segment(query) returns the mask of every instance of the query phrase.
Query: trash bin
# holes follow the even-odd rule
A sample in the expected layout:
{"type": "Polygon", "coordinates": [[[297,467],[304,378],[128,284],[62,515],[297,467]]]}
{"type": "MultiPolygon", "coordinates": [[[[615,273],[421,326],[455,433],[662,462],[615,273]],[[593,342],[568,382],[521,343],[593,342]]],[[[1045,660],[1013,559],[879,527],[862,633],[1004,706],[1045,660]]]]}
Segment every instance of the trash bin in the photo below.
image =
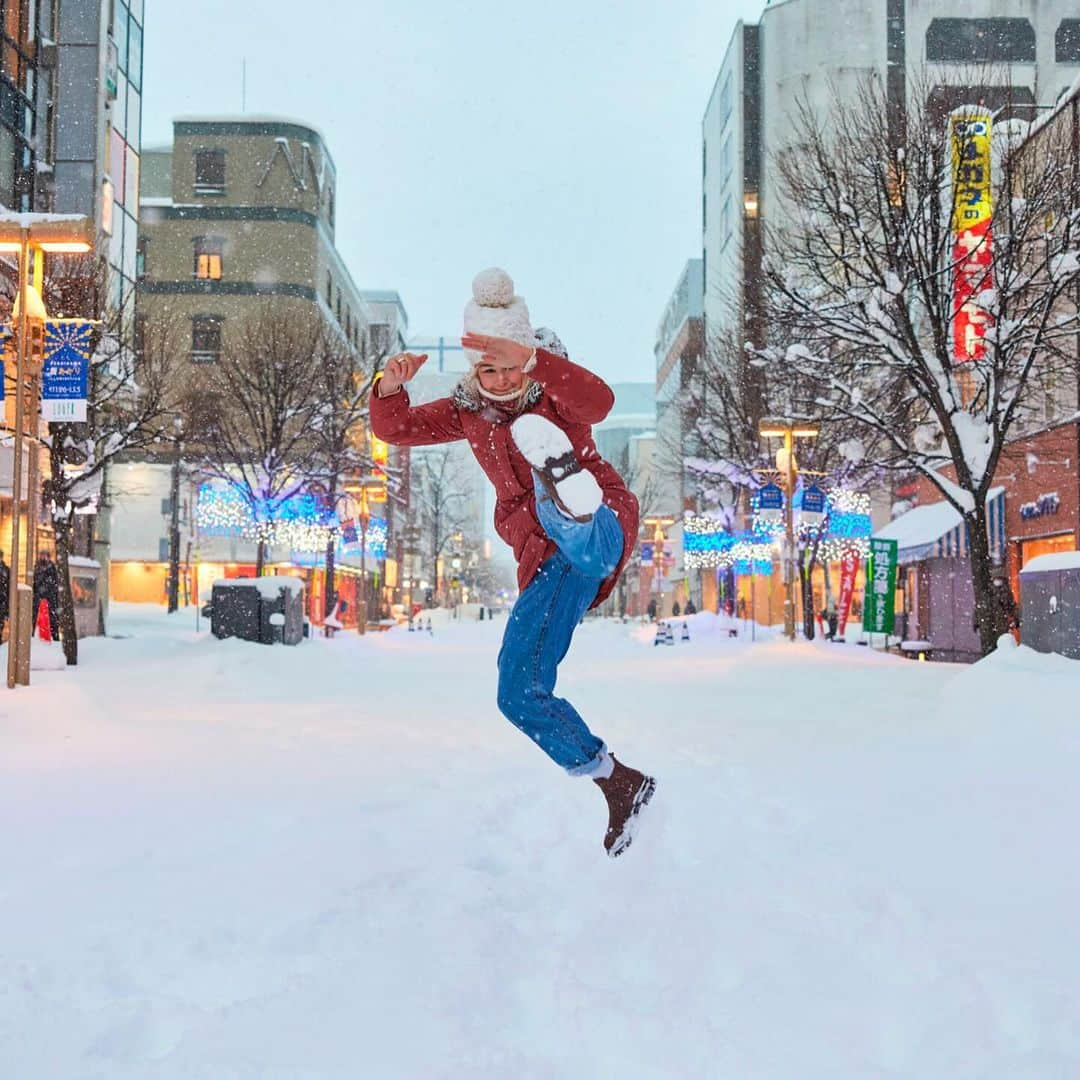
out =
{"type": "Polygon", "coordinates": [[[299,579],[287,576],[275,576],[255,579],[219,579],[212,584],[211,631],[217,638],[236,637],[243,640],[267,644],[282,643],[294,646],[303,639],[304,585],[299,579]]]}

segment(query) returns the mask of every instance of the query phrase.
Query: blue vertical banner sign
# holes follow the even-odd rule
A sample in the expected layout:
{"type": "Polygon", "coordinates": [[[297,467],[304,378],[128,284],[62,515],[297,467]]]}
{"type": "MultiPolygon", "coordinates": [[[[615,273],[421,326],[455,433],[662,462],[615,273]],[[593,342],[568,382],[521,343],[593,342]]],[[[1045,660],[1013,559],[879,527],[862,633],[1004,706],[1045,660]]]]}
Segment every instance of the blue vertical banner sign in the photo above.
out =
{"type": "Polygon", "coordinates": [[[85,422],[87,413],[87,393],[89,364],[93,325],[87,320],[46,320],[44,331],[44,354],[41,385],[42,419],[52,422],[85,422]]]}

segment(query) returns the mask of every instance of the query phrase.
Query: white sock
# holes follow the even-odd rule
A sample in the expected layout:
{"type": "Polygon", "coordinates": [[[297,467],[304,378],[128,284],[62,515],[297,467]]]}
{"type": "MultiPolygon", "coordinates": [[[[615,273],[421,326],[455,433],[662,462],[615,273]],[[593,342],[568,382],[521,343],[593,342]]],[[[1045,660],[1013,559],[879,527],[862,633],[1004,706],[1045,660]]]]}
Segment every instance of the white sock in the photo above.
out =
{"type": "Polygon", "coordinates": [[[608,779],[612,775],[614,766],[613,760],[608,752],[604,750],[594,759],[595,769],[587,774],[589,778],[594,780],[601,779],[608,779]]]}

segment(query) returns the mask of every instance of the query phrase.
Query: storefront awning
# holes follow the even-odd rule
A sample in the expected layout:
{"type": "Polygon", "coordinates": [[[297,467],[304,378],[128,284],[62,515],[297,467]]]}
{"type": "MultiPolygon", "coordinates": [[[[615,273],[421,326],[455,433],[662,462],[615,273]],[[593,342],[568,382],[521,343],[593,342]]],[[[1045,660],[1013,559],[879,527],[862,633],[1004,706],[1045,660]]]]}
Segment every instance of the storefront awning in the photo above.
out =
{"type": "MultiPolygon", "coordinates": [[[[959,512],[947,502],[939,502],[914,508],[893,521],[875,534],[875,538],[896,540],[898,544],[898,560],[902,564],[915,562],[930,558],[962,558],[967,556],[969,549],[969,539],[966,526],[959,512]]],[[[988,533],[992,559],[996,562],[1003,561],[1005,549],[1005,512],[1004,507],[1005,487],[995,487],[987,495],[988,533]]]]}

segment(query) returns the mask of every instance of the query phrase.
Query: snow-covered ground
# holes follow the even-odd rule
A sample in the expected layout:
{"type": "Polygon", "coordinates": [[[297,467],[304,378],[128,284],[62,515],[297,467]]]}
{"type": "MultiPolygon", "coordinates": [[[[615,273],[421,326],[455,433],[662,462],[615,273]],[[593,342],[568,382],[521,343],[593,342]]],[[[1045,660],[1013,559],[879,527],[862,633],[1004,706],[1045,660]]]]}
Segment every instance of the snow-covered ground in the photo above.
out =
{"type": "Polygon", "coordinates": [[[617,862],[603,855],[604,803],[593,783],[566,778],[494,710],[494,660],[502,622],[437,626],[433,637],[401,631],[270,648],[195,636],[192,618],[127,607],[113,615],[113,639],[84,641],[78,670],[35,672],[32,687],[0,694],[0,1075],[23,1080],[402,1078],[1043,1078],[1080,1076],[1080,880],[1074,846],[1080,807],[1080,663],[1010,649],[971,669],[895,660],[852,647],[732,640],[697,621],[691,641],[654,649],[649,632],[608,622],[583,626],[559,686],[622,757],[657,774],[659,791],[635,846],[617,862]]]}

